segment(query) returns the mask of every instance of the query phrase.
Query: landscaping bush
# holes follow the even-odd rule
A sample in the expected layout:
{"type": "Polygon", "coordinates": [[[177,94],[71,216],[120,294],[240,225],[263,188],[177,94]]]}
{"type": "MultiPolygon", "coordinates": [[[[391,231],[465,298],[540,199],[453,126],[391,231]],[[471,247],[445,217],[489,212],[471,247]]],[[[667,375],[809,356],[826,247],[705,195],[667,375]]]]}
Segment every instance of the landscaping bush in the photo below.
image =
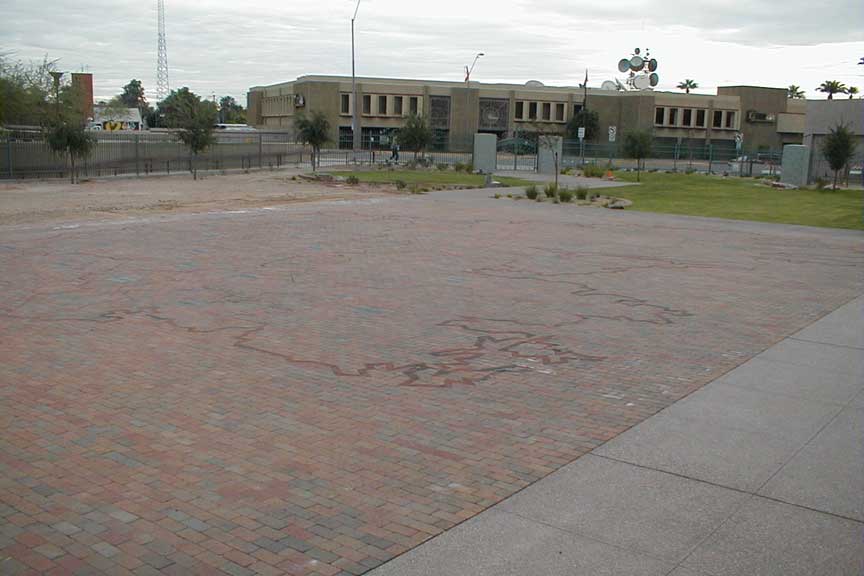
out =
{"type": "Polygon", "coordinates": [[[444,163],[438,163],[437,165],[437,169],[440,171],[446,171],[448,168],[448,164],[444,163]]]}
{"type": "Polygon", "coordinates": [[[555,197],[556,188],[557,188],[555,184],[553,183],[549,183],[544,187],[544,191],[545,195],[547,198],[551,198],[555,197]]]}
{"type": "Polygon", "coordinates": [[[465,166],[465,171],[468,173],[473,173],[474,171],[473,163],[467,163],[465,166]]]}
{"type": "Polygon", "coordinates": [[[402,180],[396,180],[394,183],[397,189],[399,190],[403,190],[406,188],[407,184],[402,180]]]}
{"type": "Polygon", "coordinates": [[[577,200],[586,200],[588,196],[588,188],[581,185],[577,187],[575,195],[577,200]]]}
{"type": "Polygon", "coordinates": [[[360,180],[357,176],[351,175],[346,180],[349,185],[355,185],[359,184],[360,180]]]}
{"type": "Polygon", "coordinates": [[[592,164],[587,164],[582,168],[582,172],[585,177],[602,178],[605,174],[605,169],[600,166],[592,164]]]}
{"type": "Polygon", "coordinates": [[[538,191],[537,186],[533,184],[525,188],[525,196],[528,198],[533,200],[538,198],[538,191]]]}
{"type": "Polygon", "coordinates": [[[456,162],[453,167],[454,171],[459,172],[463,171],[465,169],[465,165],[461,162],[456,162]]]}
{"type": "Polygon", "coordinates": [[[559,198],[561,202],[568,203],[572,202],[573,196],[573,192],[567,188],[563,188],[559,190],[559,198]]]}
{"type": "Polygon", "coordinates": [[[826,179],[821,177],[817,177],[814,181],[817,190],[823,190],[827,187],[828,183],[826,179]]]}
{"type": "Polygon", "coordinates": [[[406,169],[411,170],[416,170],[418,166],[418,161],[416,160],[409,160],[405,165],[406,169]]]}

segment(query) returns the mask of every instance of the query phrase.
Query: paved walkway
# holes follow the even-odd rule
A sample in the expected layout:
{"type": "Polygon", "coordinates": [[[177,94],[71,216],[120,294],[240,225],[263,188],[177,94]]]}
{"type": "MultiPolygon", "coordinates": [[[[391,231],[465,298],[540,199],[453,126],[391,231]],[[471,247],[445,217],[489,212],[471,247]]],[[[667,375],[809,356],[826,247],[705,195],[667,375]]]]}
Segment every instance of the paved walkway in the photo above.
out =
{"type": "Polygon", "coordinates": [[[864,297],[860,297],[764,352],[601,447],[496,506],[372,572],[375,576],[451,574],[470,575],[541,574],[546,575],[797,576],[856,576],[864,573],[864,390],[864,297]]]}

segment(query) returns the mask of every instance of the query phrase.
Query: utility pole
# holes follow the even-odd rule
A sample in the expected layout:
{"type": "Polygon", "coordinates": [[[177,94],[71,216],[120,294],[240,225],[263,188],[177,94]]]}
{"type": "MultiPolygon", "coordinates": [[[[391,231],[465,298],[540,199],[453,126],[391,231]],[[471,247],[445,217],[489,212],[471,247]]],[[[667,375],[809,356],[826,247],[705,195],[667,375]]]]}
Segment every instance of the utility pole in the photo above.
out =
{"type": "Polygon", "coordinates": [[[482,52],[476,54],[474,59],[470,67],[465,66],[466,78],[465,76],[466,92],[465,121],[465,134],[469,151],[472,145],[470,135],[470,76],[479,58],[486,55],[482,52]]]}
{"type": "Polygon", "coordinates": [[[170,94],[168,74],[167,48],[165,26],[165,11],[164,0],[157,0],[157,101],[161,101],[170,94]]]}
{"type": "Polygon", "coordinates": [[[355,52],[355,37],[354,26],[361,0],[357,0],[354,14],[351,20],[351,37],[352,71],[352,98],[353,102],[352,109],[352,145],[354,160],[355,164],[357,161],[357,153],[362,147],[361,130],[359,118],[359,106],[356,79],[355,52]]]}

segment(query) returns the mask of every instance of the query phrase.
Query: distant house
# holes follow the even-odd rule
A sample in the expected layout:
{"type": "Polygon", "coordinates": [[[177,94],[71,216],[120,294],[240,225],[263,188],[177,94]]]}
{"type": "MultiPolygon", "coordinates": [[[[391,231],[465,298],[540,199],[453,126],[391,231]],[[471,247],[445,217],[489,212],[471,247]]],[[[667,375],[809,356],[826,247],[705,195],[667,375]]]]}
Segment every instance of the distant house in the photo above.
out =
{"type": "Polygon", "coordinates": [[[94,109],[94,117],[88,126],[91,130],[114,131],[129,130],[136,131],[144,129],[141,115],[139,109],[135,108],[120,109],[97,105],[94,109]]]}

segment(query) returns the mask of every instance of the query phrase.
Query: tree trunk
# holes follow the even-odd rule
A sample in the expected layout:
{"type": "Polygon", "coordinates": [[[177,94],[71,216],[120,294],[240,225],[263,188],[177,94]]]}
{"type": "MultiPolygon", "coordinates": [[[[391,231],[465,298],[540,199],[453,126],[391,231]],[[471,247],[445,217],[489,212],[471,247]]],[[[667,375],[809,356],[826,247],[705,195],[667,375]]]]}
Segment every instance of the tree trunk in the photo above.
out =
{"type": "Polygon", "coordinates": [[[641,159],[637,159],[637,182],[641,182],[641,159]]]}
{"type": "Polygon", "coordinates": [[[69,154],[70,162],[70,182],[75,185],[75,162],[74,155],[70,150],[69,154]]]}
{"type": "Polygon", "coordinates": [[[559,159],[558,154],[556,149],[553,155],[554,159],[555,169],[554,195],[555,203],[559,203],[559,171],[560,173],[559,164],[559,159]]]}
{"type": "Polygon", "coordinates": [[[834,176],[833,185],[832,189],[835,190],[837,189],[837,182],[838,178],[839,170],[835,170],[834,172],[834,176]]]}

